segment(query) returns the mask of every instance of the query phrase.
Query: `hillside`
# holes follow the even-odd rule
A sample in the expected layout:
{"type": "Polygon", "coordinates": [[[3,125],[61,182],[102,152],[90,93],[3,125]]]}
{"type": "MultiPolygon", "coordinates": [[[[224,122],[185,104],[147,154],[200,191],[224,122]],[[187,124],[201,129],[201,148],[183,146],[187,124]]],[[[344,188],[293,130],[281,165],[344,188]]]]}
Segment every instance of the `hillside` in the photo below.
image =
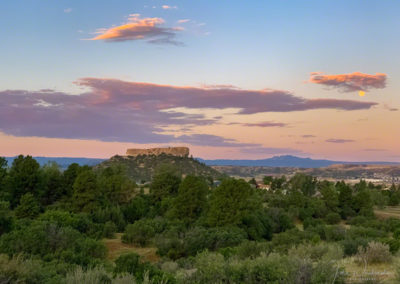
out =
{"type": "Polygon", "coordinates": [[[190,157],[181,157],[170,155],[162,154],[160,155],[140,155],[135,157],[129,156],[119,156],[117,155],[97,165],[96,168],[122,165],[127,168],[128,174],[131,178],[138,182],[151,180],[156,170],[161,167],[166,165],[172,167],[183,175],[188,175],[190,174],[211,177],[215,180],[223,177],[224,175],[216,170],[190,157]]]}

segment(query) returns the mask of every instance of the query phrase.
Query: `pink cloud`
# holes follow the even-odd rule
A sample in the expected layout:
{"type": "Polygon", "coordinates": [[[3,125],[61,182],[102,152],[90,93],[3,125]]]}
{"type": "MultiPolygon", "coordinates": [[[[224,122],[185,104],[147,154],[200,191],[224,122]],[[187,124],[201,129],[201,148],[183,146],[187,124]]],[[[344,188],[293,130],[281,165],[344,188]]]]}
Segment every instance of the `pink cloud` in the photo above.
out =
{"type": "MultiPolygon", "coordinates": [[[[54,138],[87,139],[110,141],[144,143],[164,143],[177,142],[198,145],[205,145],[209,144],[229,147],[260,147],[260,144],[251,144],[241,143],[235,140],[213,135],[203,134],[173,135],[164,133],[164,127],[174,125],[184,128],[189,128],[195,125],[210,125],[218,122],[220,116],[210,119],[201,114],[189,114],[169,109],[182,107],[196,109],[212,108],[217,109],[234,108],[238,109],[237,115],[264,112],[279,112],[302,111],[317,109],[336,109],[349,110],[368,109],[377,104],[372,102],[362,102],[347,100],[306,99],[281,90],[247,90],[227,88],[209,89],[211,88],[184,87],[136,82],[128,82],[114,79],[82,78],[76,83],[89,89],[78,96],[51,90],[32,91],[18,90],[8,90],[0,92],[0,131],[10,135],[19,136],[30,136],[54,138]]],[[[257,125],[262,127],[283,125],[278,122],[268,122],[257,125]]]]}
{"type": "Polygon", "coordinates": [[[386,87],[386,81],[387,75],[383,73],[376,73],[375,75],[365,74],[360,72],[356,72],[348,74],[325,75],[321,72],[312,72],[310,77],[309,82],[335,88],[341,91],[345,92],[364,91],[368,91],[371,89],[381,89],[386,87]]]}
{"type": "Polygon", "coordinates": [[[176,34],[181,28],[173,28],[161,27],[166,22],[161,18],[140,18],[140,14],[133,14],[129,16],[127,23],[109,28],[96,30],[98,35],[89,40],[101,40],[109,42],[134,41],[137,40],[145,40],[150,43],[182,45],[182,43],[175,40],[176,34]]]}

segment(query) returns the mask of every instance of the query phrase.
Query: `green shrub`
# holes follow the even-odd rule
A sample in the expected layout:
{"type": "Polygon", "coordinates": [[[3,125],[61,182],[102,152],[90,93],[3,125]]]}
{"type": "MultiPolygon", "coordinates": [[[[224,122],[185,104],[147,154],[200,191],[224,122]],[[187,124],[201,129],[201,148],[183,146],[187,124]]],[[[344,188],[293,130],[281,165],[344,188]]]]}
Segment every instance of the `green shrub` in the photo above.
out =
{"type": "Polygon", "coordinates": [[[108,238],[115,238],[115,234],[117,230],[117,227],[113,222],[109,221],[107,222],[106,222],[103,228],[103,237],[108,238]]]}
{"type": "Polygon", "coordinates": [[[325,219],[327,223],[333,225],[339,223],[341,220],[341,216],[337,213],[332,212],[332,213],[327,214],[325,218],[325,219]]]}
{"type": "Polygon", "coordinates": [[[350,256],[354,255],[358,252],[358,248],[361,247],[366,247],[368,244],[368,239],[359,238],[355,239],[346,239],[340,242],[343,247],[343,251],[346,256],[350,256]]]}
{"type": "Polygon", "coordinates": [[[58,275],[56,269],[48,265],[40,260],[34,259],[29,257],[27,258],[22,255],[16,255],[10,258],[4,254],[0,254],[0,283],[28,283],[26,284],[35,283],[61,283],[61,275],[58,275]]]}
{"type": "Polygon", "coordinates": [[[125,232],[122,237],[122,241],[126,243],[136,244],[142,246],[148,245],[149,239],[154,237],[156,232],[152,223],[152,220],[144,219],[141,220],[137,221],[133,224],[127,225],[125,229],[125,232]]]}
{"type": "Polygon", "coordinates": [[[170,275],[164,272],[153,266],[147,262],[143,262],[140,258],[140,256],[134,253],[127,253],[129,254],[124,254],[117,258],[115,261],[114,275],[118,275],[128,273],[134,276],[137,280],[142,281],[147,277],[153,281],[153,283],[175,283],[175,279],[170,275]]]}

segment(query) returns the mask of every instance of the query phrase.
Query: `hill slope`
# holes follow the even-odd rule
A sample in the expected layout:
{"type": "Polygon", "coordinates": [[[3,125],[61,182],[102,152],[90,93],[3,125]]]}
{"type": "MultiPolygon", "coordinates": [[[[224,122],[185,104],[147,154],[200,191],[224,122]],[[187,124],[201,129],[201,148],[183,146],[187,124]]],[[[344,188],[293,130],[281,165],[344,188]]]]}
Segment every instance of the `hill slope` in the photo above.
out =
{"type": "Polygon", "coordinates": [[[214,180],[222,178],[224,175],[216,170],[202,163],[195,159],[187,157],[179,157],[171,155],[162,154],[160,155],[140,155],[135,157],[129,156],[114,156],[108,160],[104,161],[95,167],[97,168],[115,166],[121,165],[127,168],[128,174],[131,178],[138,182],[151,180],[156,170],[161,167],[166,165],[171,167],[183,175],[193,174],[196,175],[200,175],[213,178],[214,180]]]}

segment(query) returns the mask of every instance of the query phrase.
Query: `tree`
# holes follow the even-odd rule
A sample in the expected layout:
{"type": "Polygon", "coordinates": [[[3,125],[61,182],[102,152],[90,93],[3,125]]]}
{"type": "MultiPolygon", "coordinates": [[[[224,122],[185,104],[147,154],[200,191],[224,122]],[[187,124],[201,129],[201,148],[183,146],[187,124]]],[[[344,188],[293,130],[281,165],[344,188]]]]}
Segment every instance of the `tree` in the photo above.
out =
{"type": "Polygon", "coordinates": [[[3,190],[5,189],[5,183],[7,175],[7,160],[5,158],[1,157],[0,158],[0,198],[2,194],[4,194],[3,190]]]}
{"type": "Polygon", "coordinates": [[[175,196],[177,194],[178,190],[181,180],[179,176],[172,170],[166,169],[164,168],[154,176],[153,180],[150,187],[150,193],[156,202],[161,201],[163,198],[175,196]]]}
{"type": "Polygon", "coordinates": [[[98,195],[99,195],[96,177],[92,170],[85,170],[79,174],[74,183],[73,188],[73,194],[72,198],[73,206],[76,211],[83,211],[90,212],[94,210],[98,202],[98,195]]]}
{"type": "Polygon", "coordinates": [[[60,199],[65,193],[65,189],[63,177],[59,167],[56,163],[49,163],[43,167],[41,171],[42,179],[42,184],[40,194],[39,192],[41,202],[43,206],[49,205],[60,199]]]}
{"type": "Polygon", "coordinates": [[[256,196],[255,191],[248,183],[243,180],[229,179],[225,179],[217,188],[213,190],[209,204],[210,207],[207,216],[208,225],[214,226],[235,225],[240,224],[244,217],[250,213],[261,208],[261,200],[256,196]]]}
{"type": "Polygon", "coordinates": [[[21,218],[35,218],[40,212],[40,207],[39,203],[31,193],[27,193],[21,197],[20,203],[17,207],[15,211],[16,217],[21,218]]]}
{"type": "Polygon", "coordinates": [[[11,168],[9,172],[8,184],[8,188],[10,195],[10,202],[13,208],[17,205],[22,195],[29,193],[36,195],[39,191],[40,177],[40,167],[39,163],[30,156],[26,156],[20,155],[14,160],[11,168]]]}
{"type": "Polygon", "coordinates": [[[78,166],[80,165],[76,163],[73,163],[68,166],[68,167],[63,173],[64,184],[66,193],[68,196],[72,196],[73,190],[73,186],[76,179],[79,174],[82,170],[82,167],[78,166]]]}
{"type": "Polygon", "coordinates": [[[207,200],[208,186],[206,182],[203,178],[190,175],[189,174],[182,182],[179,187],[177,196],[173,202],[173,207],[169,213],[172,217],[191,222],[198,218],[206,206],[207,200]]]}
{"type": "Polygon", "coordinates": [[[322,196],[322,199],[324,202],[329,211],[333,212],[337,212],[338,211],[339,201],[339,196],[334,186],[330,184],[327,185],[320,189],[320,192],[322,196]]]}
{"type": "Polygon", "coordinates": [[[300,190],[303,194],[307,196],[311,196],[315,193],[316,189],[317,182],[316,178],[311,176],[300,173],[298,173],[290,179],[291,190],[300,190]]]}
{"type": "Polygon", "coordinates": [[[99,188],[109,203],[116,205],[127,203],[132,197],[135,191],[136,185],[133,181],[130,180],[126,174],[126,170],[122,167],[108,167],[101,172],[99,176],[99,180],[98,184],[99,188]]]}
{"type": "Polygon", "coordinates": [[[12,214],[11,213],[10,206],[9,202],[4,201],[0,201],[0,236],[5,233],[9,232],[11,230],[13,222],[12,214]]]}
{"type": "Polygon", "coordinates": [[[265,176],[263,179],[263,183],[266,185],[270,185],[272,183],[273,179],[273,177],[271,176],[265,176]]]}
{"type": "Polygon", "coordinates": [[[355,213],[352,207],[353,207],[353,195],[351,187],[350,187],[343,181],[336,183],[336,188],[339,192],[339,198],[338,196],[339,202],[340,214],[343,219],[347,219],[346,218],[354,215],[355,213]]]}

